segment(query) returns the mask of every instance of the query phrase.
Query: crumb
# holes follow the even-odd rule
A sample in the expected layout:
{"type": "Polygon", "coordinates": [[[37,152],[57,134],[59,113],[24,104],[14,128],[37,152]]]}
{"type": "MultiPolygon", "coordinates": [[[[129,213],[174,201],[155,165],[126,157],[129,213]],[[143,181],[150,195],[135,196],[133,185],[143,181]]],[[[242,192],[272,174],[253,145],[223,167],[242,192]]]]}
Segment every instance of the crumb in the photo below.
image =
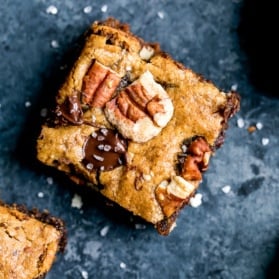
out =
{"type": "Polygon", "coordinates": [[[82,270],[81,273],[83,279],[88,279],[88,272],[84,270],[82,270]]]}
{"type": "Polygon", "coordinates": [[[47,108],[42,108],[40,112],[40,116],[45,118],[47,116],[48,112],[47,108]]]}
{"type": "Polygon", "coordinates": [[[157,14],[160,19],[163,19],[164,17],[164,12],[161,11],[160,10],[157,14]]]}
{"type": "Polygon", "coordinates": [[[224,185],[226,186],[222,187],[222,191],[226,194],[228,194],[231,190],[231,186],[229,185],[224,185]]]}
{"type": "Polygon", "coordinates": [[[43,198],[44,197],[44,193],[42,192],[38,192],[38,194],[37,194],[39,198],[43,198]]]}
{"type": "Polygon", "coordinates": [[[72,197],[71,207],[81,209],[82,205],[83,205],[81,197],[79,195],[75,194],[73,198],[72,197]]]}
{"type": "Polygon", "coordinates": [[[58,9],[55,7],[57,6],[51,5],[46,9],[46,13],[50,14],[55,15],[58,13],[58,9]]]}
{"type": "Polygon", "coordinates": [[[259,131],[260,130],[263,128],[263,124],[261,122],[257,122],[259,123],[256,123],[256,127],[259,131]]]}
{"type": "Polygon", "coordinates": [[[105,237],[107,234],[109,230],[109,226],[106,226],[102,228],[100,232],[100,235],[103,237],[105,237]]]}
{"type": "Polygon", "coordinates": [[[202,194],[198,193],[194,196],[195,197],[190,198],[190,202],[189,202],[191,206],[195,208],[199,207],[202,203],[202,194]]]}
{"type": "Polygon", "coordinates": [[[92,6],[87,6],[85,7],[84,7],[83,11],[86,15],[87,14],[91,13],[92,9],[92,6]]]}
{"type": "Polygon", "coordinates": [[[249,126],[247,129],[248,132],[251,133],[255,132],[256,130],[256,126],[252,125],[253,126],[249,126]]]}
{"type": "Polygon", "coordinates": [[[106,14],[108,7],[107,5],[103,5],[101,8],[101,10],[104,14],[105,12],[106,14]]]}
{"type": "Polygon", "coordinates": [[[243,128],[245,124],[245,123],[243,118],[239,118],[237,121],[237,125],[239,128],[243,128]]]}
{"type": "Polygon", "coordinates": [[[262,138],[262,145],[266,146],[267,145],[269,144],[269,139],[267,138],[262,138]]]}
{"type": "Polygon", "coordinates": [[[50,44],[52,48],[59,48],[59,44],[58,41],[54,40],[52,40],[50,44]]]}
{"type": "Polygon", "coordinates": [[[121,262],[120,264],[120,268],[124,269],[128,266],[123,262],[121,262]]]}
{"type": "Polygon", "coordinates": [[[27,108],[31,106],[31,102],[30,101],[26,101],[25,104],[26,109],[27,108]]]}

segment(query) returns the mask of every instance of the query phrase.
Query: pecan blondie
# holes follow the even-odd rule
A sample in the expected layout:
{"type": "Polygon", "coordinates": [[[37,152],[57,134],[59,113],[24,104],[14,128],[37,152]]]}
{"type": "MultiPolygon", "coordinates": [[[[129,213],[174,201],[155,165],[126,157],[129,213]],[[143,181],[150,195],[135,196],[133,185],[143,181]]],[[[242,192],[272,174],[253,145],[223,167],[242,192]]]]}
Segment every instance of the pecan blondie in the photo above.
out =
{"type": "Polygon", "coordinates": [[[202,179],[202,173],[207,169],[211,155],[222,145],[229,118],[239,110],[239,96],[236,92],[223,93],[211,83],[176,61],[160,49],[158,44],[145,42],[131,33],[129,26],[109,17],[106,21],[93,23],[91,27],[83,49],[64,84],[60,88],[56,100],[57,105],[52,120],[43,125],[37,144],[38,159],[45,164],[64,172],[78,184],[86,184],[98,190],[106,197],[149,222],[153,223],[160,234],[167,235],[173,227],[179,211],[194,194],[202,179]]]}
{"type": "Polygon", "coordinates": [[[0,202],[0,279],[17,278],[33,279],[38,278],[43,278],[50,269],[55,259],[56,253],[64,249],[66,242],[66,238],[65,227],[63,221],[57,218],[50,216],[50,214],[46,212],[40,212],[36,210],[28,211],[25,207],[16,205],[7,205],[0,202]]]}

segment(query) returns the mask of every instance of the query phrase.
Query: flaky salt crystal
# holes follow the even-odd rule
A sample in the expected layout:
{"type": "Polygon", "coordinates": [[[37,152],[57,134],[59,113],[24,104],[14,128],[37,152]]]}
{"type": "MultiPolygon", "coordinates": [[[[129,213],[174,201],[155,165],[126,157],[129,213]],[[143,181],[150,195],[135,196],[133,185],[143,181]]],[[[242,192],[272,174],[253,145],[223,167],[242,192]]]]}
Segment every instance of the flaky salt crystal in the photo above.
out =
{"type": "Polygon", "coordinates": [[[58,13],[58,9],[55,7],[57,6],[51,5],[46,9],[46,13],[50,14],[55,15],[58,13]]]}

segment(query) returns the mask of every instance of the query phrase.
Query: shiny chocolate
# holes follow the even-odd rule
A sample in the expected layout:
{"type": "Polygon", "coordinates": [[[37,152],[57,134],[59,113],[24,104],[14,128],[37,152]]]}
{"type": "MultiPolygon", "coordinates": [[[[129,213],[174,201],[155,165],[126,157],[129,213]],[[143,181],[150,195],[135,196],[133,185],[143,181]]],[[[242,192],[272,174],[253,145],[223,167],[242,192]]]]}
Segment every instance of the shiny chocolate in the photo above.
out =
{"type": "Polygon", "coordinates": [[[90,171],[104,171],[111,170],[121,165],[125,164],[126,161],[125,156],[127,148],[127,144],[120,134],[111,129],[104,128],[100,128],[100,129],[92,133],[86,140],[83,147],[84,158],[82,162],[86,169],[90,171]]]}

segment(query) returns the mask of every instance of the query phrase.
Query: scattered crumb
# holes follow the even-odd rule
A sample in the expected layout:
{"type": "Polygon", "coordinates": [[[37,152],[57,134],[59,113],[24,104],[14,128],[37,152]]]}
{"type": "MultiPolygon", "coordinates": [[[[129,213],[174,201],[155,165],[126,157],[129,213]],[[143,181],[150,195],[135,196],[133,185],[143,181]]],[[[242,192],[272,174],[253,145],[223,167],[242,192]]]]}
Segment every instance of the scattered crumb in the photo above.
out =
{"type": "Polygon", "coordinates": [[[262,145],[266,146],[267,145],[269,144],[269,139],[267,138],[262,138],[262,145]]]}
{"type": "Polygon", "coordinates": [[[83,11],[86,15],[87,14],[91,13],[92,9],[92,6],[87,6],[85,7],[84,7],[83,11]]]}
{"type": "Polygon", "coordinates": [[[251,125],[253,126],[249,126],[247,129],[248,132],[251,133],[255,132],[257,128],[255,127],[257,126],[251,125]]]}
{"type": "Polygon", "coordinates": [[[256,123],[256,127],[259,131],[260,130],[263,128],[263,124],[261,122],[257,122],[259,123],[256,123]]]}
{"type": "Polygon", "coordinates": [[[124,269],[128,266],[123,262],[121,262],[120,264],[120,268],[124,269]]]}
{"type": "Polygon", "coordinates": [[[73,198],[72,197],[71,207],[81,209],[82,205],[83,205],[81,197],[79,195],[75,194],[73,198]]]}
{"type": "Polygon", "coordinates": [[[135,223],[135,229],[140,230],[142,230],[146,229],[146,225],[137,223],[136,225],[135,223]]]}
{"type": "Polygon", "coordinates": [[[106,226],[102,228],[100,232],[100,235],[103,237],[105,237],[107,234],[109,230],[109,226],[106,226]]]}
{"type": "Polygon", "coordinates": [[[47,179],[46,179],[48,184],[51,185],[53,184],[53,178],[51,177],[47,177],[47,179]]]}
{"type": "Polygon", "coordinates": [[[101,8],[101,10],[104,14],[105,12],[106,14],[108,7],[107,5],[103,5],[101,8]]]}
{"type": "Polygon", "coordinates": [[[31,102],[30,101],[26,101],[25,104],[25,106],[26,108],[31,106],[31,102]]]}
{"type": "Polygon", "coordinates": [[[44,193],[42,192],[38,192],[38,194],[37,194],[39,198],[43,198],[44,197],[44,193]]]}
{"type": "Polygon", "coordinates": [[[46,13],[50,14],[55,15],[58,13],[58,9],[55,7],[57,6],[51,5],[46,9],[46,13]]]}
{"type": "Polygon", "coordinates": [[[50,44],[52,48],[59,48],[59,44],[58,41],[54,40],[52,40],[50,44]]]}
{"type": "Polygon", "coordinates": [[[165,15],[164,16],[164,12],[160,11],[157,13],[157,14],[160,19],[163,19],[165,15]]]}
{"type": "Polygon", "coordinates": [[[228,194],[231,190],[231,186],[229,185],[224,185],[226,186],[222,187],[222,191],[226,194],[228,194]]]}
{"type": "Polygon", "coordinates": [[[46,117],[48,113],[48,112],[47,108],[42,108],[40,112],[40,116],[42,117],[46,117]]]}
{"type": "Polygon", "coordinates": [[[201,193],[197,193],[194,197],[190,198],[190,202],[189,202],[191,206],[195,208],[199,207],[202,203],[202,195],[201,193]]]}
{"type": "Polygon", "coordinates": [[[239,118],[237,121],[237,125],[239,128],[243,128],[245,124],[245,123],[243,118],[239,118]]]}
{"type": "Polygon", "coordinates": [[[237,91],[238,87],[238,85],[237,84],[233,84],[231,87],[232,92],[233,91],[237,91]]]}
{"type": "Polygon", "coordinates": [[[81,273],[83,279],[88,279],[88,272],[84,270],[82,270],[81,273]]]}

